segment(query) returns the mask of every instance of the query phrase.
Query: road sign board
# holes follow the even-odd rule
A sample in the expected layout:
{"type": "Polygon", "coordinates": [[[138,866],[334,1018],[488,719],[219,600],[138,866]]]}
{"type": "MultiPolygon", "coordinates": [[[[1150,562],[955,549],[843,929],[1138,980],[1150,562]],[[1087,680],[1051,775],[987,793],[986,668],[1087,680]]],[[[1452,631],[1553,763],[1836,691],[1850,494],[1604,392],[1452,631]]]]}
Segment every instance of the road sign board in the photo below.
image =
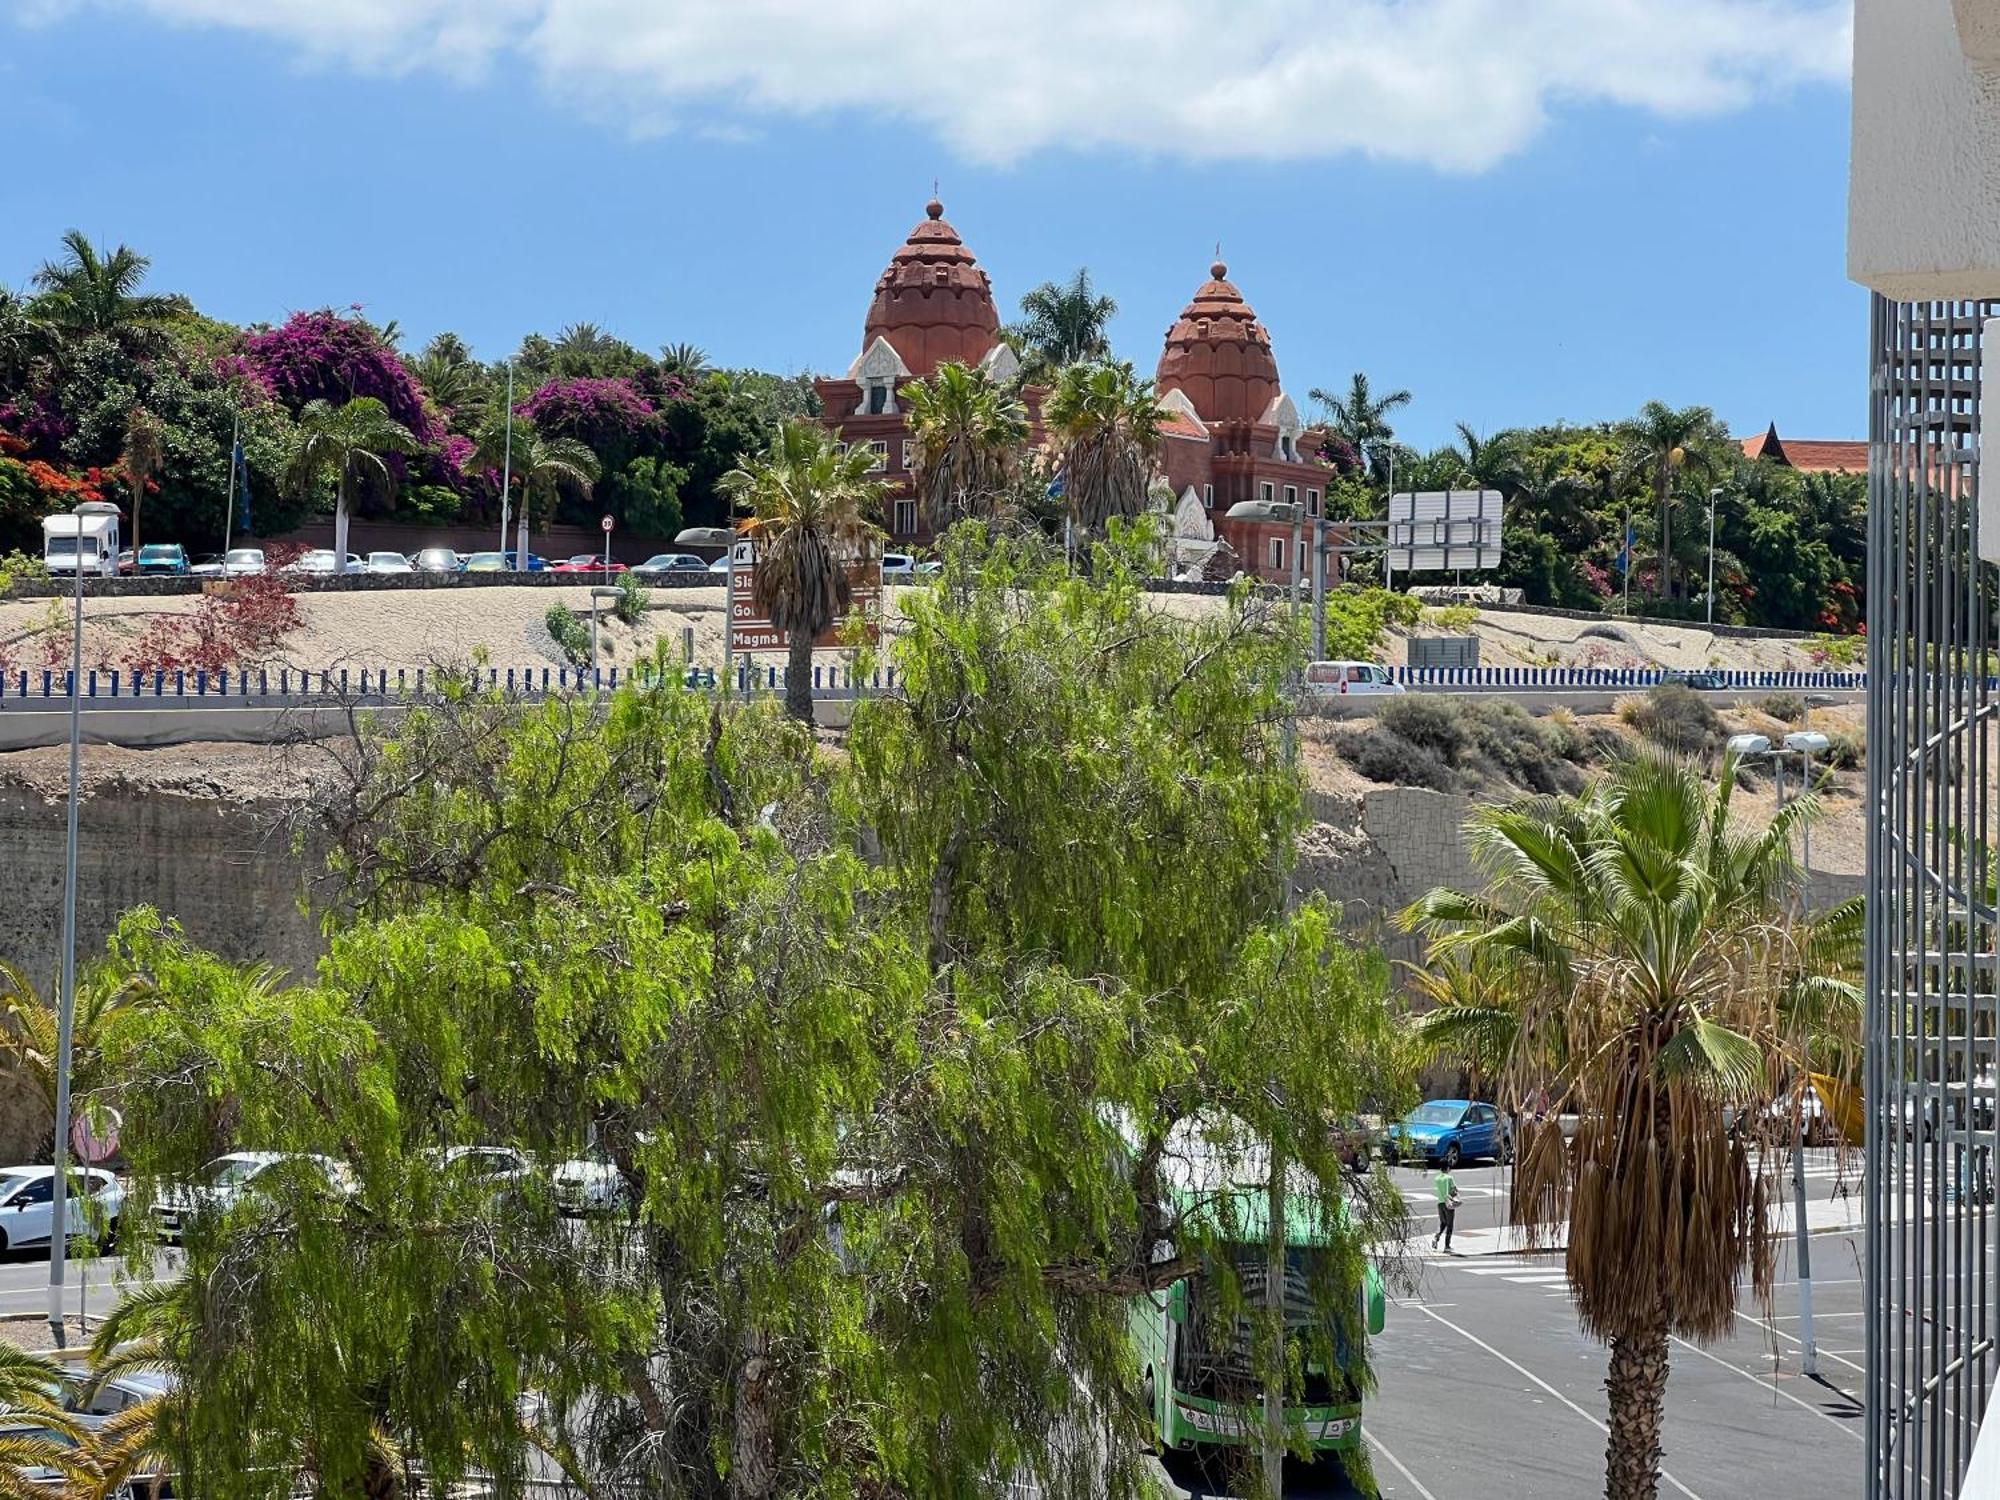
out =
{"type": "Polygon", "coordinates": [[[117,1151],[123,1117],[115,1108],[101,1107],[95,1109],[87,1108],[77,1114],[72,1123],[70,1134],[71,1149],[78,1160],[94,1166],[108,1159],[117,1151]]]}
{"type": "MultiPolygon", "coordinates": [[[[735,544],[730,612],[733,649],[742,653],[783,652],[789,651],[789,633],[776,628],[755,602],[755,543],[743,538],[735,544]]],[[[881,612],[881,562],[879,554],[851,561],[845,566],[852,596],[851,609],[814,640],[815,649],[836,649],[842,645],[848,619],[858,613],[865,622],[869,640],[879,639],[881,612]]]]}
{"type": "Polygon", "coordinates": [[[602,531],[608,534],[612,532],[614,528],[614,517],[609,514],[605,514],[601,519],[601,527],[602,531]]]}
{"type": "Polygon", "coordinates": [[[1477,489],[1391,494],[1389,501],[1386,557],[1397,572],[1493,568],[1500,565],[1503,498],[1499,491],[1477,489]]]}

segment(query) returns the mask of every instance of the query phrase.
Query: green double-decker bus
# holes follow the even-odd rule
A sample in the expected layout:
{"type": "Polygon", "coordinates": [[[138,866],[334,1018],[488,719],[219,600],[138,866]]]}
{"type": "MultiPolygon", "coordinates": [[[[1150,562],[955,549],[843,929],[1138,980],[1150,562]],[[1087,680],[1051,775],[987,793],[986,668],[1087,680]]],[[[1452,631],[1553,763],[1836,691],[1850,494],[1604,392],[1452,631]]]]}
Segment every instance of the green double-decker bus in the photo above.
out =
{"type": "MultiPolygon", "coordinates": [[[[1266,1306],[1269,1251],[1263,1190],[1228,1192],[1225,1208],[1214,1194],[1188,1195],[1180,1211],[1202,1215],[1221,1237],[1211,1241],[1205,1259],[1226,1258],[1233,1273],[1235,1297],[1227,1297],[1215,1271],[1196,1272],[1157,1293],[1135,1296],[1129,1308],[1129,1326],[1138,1367],[1140,1399],[1149,1403],[1159,1446],[1166,1449],[1258,1444],[1263,1434],[1262,1388],[1252,1358],[1255,1322],[1266,1306]]],[[[1363,1348],[1323,1312],[1324,1300],[1313,1295],[1313,1279],[1328,1268],[1329,1240],[1323,1217],[1301,1202],[1298,1212],[1286,1212],[1284,1317],[1303,1375],[1283,1412],[1288,1443],[1316,1453],[1336,1453],[1361,1444],[1363,1348]]],[[[1386,1315],[1383,1282],[1374,1264],[1366,1261],[1358,1293],[1363,1303],[1352,1326],[1370,1336],[1381,1333],[1386,1315]]]]}

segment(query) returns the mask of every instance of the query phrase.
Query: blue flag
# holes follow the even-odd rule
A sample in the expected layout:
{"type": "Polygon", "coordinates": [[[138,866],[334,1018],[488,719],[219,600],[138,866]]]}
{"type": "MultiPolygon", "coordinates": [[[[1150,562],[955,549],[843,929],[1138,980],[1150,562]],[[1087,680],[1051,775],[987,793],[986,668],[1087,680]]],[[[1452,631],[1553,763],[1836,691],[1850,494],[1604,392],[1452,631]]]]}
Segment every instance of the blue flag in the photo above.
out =
{"type": "Polygon", "coordinates": [[[246,534],[251,530],[251,514],[249,480],[244,452],[239,441],[235,446],[232,456],[232,463],[237,491],[240,497],[240,525],[246,534]]]}
{"type": "Polygon", "coordinates": [[[1624,545],[1619,556],[1619,565],[1621,572],[1628,574],[1632,568],[1635,533],[1633,527],[1628,523],[1625,534],[1624,545]]]}

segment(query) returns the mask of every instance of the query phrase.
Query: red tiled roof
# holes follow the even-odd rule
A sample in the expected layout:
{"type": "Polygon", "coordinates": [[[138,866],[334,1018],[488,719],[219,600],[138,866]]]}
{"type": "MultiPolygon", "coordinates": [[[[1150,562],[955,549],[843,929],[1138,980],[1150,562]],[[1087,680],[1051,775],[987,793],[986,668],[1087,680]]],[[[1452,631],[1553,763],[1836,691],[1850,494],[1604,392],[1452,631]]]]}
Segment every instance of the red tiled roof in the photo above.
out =
{"type": "Polygon", "coordinates": [[[1843,440],[1780,439],[1774,423],[1763,434],[1741,440],[1741,446],[1746,456],[1754,460],[1765,459],[1806,472],[1865,473],[1868,465],[1866,441],[1843,440]]]}
{"type": "Polygon", "coordinates": [[[1206,442],[1210,435],[1204,425],[1179,411],[1163,407],[1158,425],[1158,432],[1163,436],[1206,442]]]}

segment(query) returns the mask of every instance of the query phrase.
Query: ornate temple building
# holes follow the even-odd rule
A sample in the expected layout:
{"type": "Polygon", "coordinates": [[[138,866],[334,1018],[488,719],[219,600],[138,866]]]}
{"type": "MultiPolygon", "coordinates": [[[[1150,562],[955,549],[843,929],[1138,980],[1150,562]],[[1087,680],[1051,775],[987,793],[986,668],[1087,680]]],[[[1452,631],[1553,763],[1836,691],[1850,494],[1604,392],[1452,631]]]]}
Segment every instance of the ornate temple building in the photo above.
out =
{"type": "MultiPolygon", "coordinates": [[[[1276,508],[1302,504],[1308,517],[1318,515],[1330,470],[1316,458],[1322,435],[1303,426],[1296,404],[1282,389],[1269,335],[1218,262],[1167,333],[1155,381],[1161,397],[1161,445],[1154,503],[1171,514],[1172,529],[1194,551],[1234,553],[1235,565],[1275,580],[1290,580],[1291,517],[1276,508]],[[1230,518],[1227,511],[1244,503],[1253,515],[1230,518]]],[[[928,534],[908,489],[912,453],[901,392],[948,360],[983,368],[1000,381],[1018,376],[1019,362],[1004,341],[989,279],[934,199],[876,283],[858,354],[842,377],[816,381],[825,423],[846,443],[867,445],[893,492],[888,527],[892,545],[921,541],[928,534]]],[[[1039,388],[1022,392],[1039,441],[1039,388]]]]}

